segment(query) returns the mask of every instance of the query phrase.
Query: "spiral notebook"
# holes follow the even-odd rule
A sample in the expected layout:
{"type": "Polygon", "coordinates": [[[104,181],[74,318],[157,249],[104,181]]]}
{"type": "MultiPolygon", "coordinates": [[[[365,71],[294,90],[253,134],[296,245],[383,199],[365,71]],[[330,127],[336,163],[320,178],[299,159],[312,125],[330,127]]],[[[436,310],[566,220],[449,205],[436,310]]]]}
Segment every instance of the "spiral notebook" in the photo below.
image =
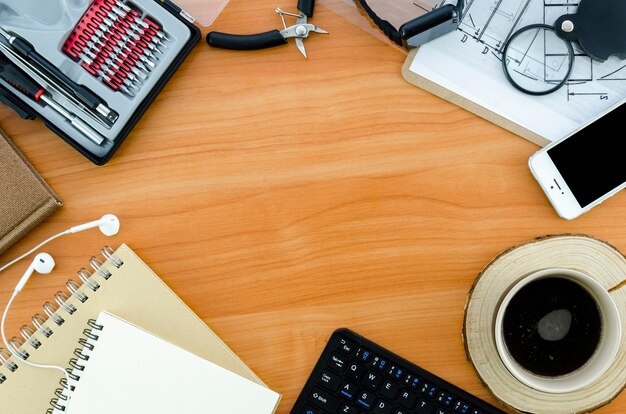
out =
{"type": "MultiPolygon", "coordinates": [[[[32,324],[23,326],[20,332],[21,338],[14,337],[10,341],[13,347],[28,356],[32,362],[51,364],[72,368],[79,364],[81,351],[85,344],[84,333],[90,319],[96,319],[104,309],[196,355],[260,385],[265,385],[173,291],[125,244],[116,251],[107,246],[101,250],[102,258],[94,257],[89,260],[89,270],[83,268],[77,272],[77,277],[68,281],[65,290],[57,292],[52,301],[44,303],[43,310],[44,316],[37,314],[32,318],[32,324]]],[[[0,413],[41,414],[63,408],[62,394],[64,390],[62,376],[58,371],[33,368],[12,357],[6,349],[0,349],[0,413]]]]}
{"type": "Polygon", "coordinates": [[[103,310],[96,321],[92,321],[86,335],[85,347],[78,355],[80,359],[74,371],[75,387],[66,414],[124,414],[147,413],[154,414],[189,413],[270,414],[274,412],[280,398],[278,394],[266,388],[203,359],[103,310]]]}

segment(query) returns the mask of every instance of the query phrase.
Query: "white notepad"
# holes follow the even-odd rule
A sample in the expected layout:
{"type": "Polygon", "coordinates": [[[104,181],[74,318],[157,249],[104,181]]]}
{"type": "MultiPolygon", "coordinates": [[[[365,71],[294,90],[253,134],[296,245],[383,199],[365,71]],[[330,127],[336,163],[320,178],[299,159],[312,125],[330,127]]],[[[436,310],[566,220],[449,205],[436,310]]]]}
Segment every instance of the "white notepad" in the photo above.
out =
{"type": "Polygon", "coordinates": [[[184,413],[270,414],[274,412],[281,398],[278,394],[260,385],[222,368],[160,338],[103,310],[92,327],[88,346],[81,352],[89,359],[78,362],[84,366],[83,371],[73,371],[80,376],[70,402],[68,414],[135,414],[140,413],[161,414],[184,413]]]}

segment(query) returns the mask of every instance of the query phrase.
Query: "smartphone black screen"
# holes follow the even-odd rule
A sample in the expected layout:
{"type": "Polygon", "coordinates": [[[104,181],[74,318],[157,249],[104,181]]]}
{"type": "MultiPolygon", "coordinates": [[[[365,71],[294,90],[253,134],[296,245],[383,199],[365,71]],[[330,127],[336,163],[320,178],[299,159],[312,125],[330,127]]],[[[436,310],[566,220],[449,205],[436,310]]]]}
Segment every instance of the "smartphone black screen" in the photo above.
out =
{"type": "Polygon", "coordinates": [[[552,160],[581,207],[585,207],[612,190],[626,182],[626,133],[624,129],[626,125],[626,103],[618,107],[547,151],[552,160]]]}

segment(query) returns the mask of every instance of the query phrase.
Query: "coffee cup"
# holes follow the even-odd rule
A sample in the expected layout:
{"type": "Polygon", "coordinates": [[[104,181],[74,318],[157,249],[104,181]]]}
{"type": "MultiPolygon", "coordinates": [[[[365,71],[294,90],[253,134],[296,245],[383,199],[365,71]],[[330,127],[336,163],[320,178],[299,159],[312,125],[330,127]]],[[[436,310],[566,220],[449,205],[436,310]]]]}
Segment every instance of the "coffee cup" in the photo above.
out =
{"type": "Polygon", "coordinates": [[[612,364],[617,354],[621,340],[621,327],[620,316],[616,305],[608,291],[589,275],[571,269],[549,268],[525,276],[510,289],[501,302],[496,315],[495,328],[496,347],[501,360],[511,374],[524,384],[537,390],[550,393],[566,393],[581,389],[597,380],[612,364]]]}

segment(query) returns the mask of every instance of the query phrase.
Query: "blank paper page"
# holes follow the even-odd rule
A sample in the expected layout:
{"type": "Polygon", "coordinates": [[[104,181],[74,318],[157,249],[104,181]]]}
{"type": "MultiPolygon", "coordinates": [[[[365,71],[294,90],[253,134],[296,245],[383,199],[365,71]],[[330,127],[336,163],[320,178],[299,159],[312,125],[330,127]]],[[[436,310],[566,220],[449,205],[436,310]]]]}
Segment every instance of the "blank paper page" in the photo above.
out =
{"type": "Polygon", "coordinates": [[[89,361],[84,361],[85,369],[76,373],[81,375],[69,405],[69,414],[131,414],[143,413],[158,414],[187,413],[270,414],[274,412],[280,399],[279,395],[272,391],[207,361],[113,315],[103,311],[96,322],[103,327],[102,331],[92,330],[100,338],[88,341],[94,345],[93,351],[84,350],[84,354],[89,356],[89,361]]]}

